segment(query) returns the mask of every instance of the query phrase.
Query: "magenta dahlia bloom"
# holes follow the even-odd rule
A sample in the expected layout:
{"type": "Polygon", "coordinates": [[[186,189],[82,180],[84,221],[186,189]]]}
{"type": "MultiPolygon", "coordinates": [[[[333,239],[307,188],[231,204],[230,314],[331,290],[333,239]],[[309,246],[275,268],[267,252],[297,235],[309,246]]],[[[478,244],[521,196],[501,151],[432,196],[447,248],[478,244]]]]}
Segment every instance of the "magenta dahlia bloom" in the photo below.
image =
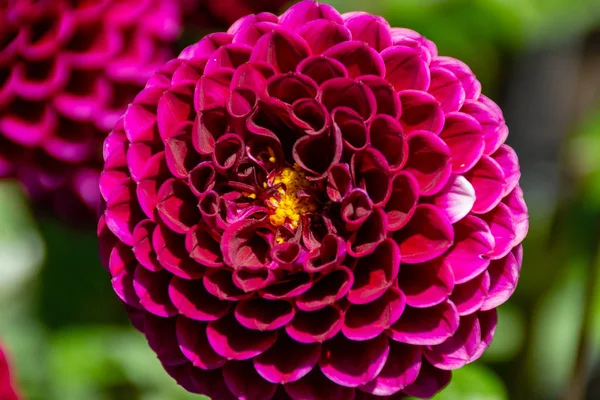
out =
{"type": "Polygon", "coordinates": [[[98,180],[102,165],[101,144],[129,103],[153,73],[170,58],[169,44],[178,36],[181,17],[178,4],[170,0],[102,0],[80,1],[56,0],[8,0],[0,3],[0,177],[17,177],[22,181],[35,200],[67,214],[80,210],[93,210],[94,216],[99,203],[98,180]]]}
{"type": "Polygon", "coordinates": [[[1,346],[0,348],[0,399],[5,400],[18,400],[19,398],[16,391],[13,383],[13,379],[11,375],[10,368],[7,358],[1,346]]]}
{"type": "Polygon", "coordinates": [[[391,28],[383,18],[359,12],[340,15],[333,7],[313,2],[300,2],[279,17],[269,13],[246,16],[226,32],[211,34],[182,52],[149,81],[104,143],[105,168],[99,183],[107,206],[99,225],[103,259],[112,277],[113,289],[125,304],[136,327],[143,332],[167,371],[187,390],[220,400],[247,399],[341,400],[416,397],[430,397],[447,385],[452,371],[479,358],[491,342],[496,325],[496,308],[514,292],[522,260],[521,244],[528,227],[528,215],[518,183],[520,173],[516,153],[504,144],[508,131],[499,107],[481,93],[481,86],[465,63],[438,55],[434,44],[411,30],[391,28]]]}

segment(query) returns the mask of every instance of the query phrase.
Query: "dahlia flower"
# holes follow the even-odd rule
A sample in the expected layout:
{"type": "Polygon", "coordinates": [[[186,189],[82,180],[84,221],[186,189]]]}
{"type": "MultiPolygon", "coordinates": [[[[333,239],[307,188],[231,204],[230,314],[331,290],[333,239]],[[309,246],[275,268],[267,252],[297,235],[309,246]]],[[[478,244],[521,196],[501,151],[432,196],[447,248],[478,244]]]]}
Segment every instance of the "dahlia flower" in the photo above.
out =
{"type": "Polygon", "coordinates": [[[5,400],[18,400],[19,398],[14,388],[9,365],[7,358],[2,348],[0,346],[0,399],[5,400]]]}
{"type": "Polygon", "coordinates": [[[481,93],[481,86],[465,63],[438,55],[435,45],[412,30],[390,27],[384,18],[360,12],[342,14],[327,5],[308,1],[299,3],[280,16],[264,13],[241,18],[225,33],[210,34],[165,65],[140,92],[104,144],[105,168],[99,181],[106,207],[99,224],[102,258],[111,275],[113,287],[169,374],[190,392],[206,394],[214,399],[256,399],[330,400],[431,397],[449,382],[452,371],[478,359],[490,344],[496,327],[496,310],[515,290],[522,260],[521,242],[528,228],[528,215],[518,183],[520,173],[516,153],[504,143],[508,133],[500,108],[481,93]]]}
{"type": "Polygon", "coordinates": [[[170,0],[107,0],[85,1],[49,0],[9,0],[0,6],[0,177],[17,177],[39,203],[66,215],[92,210],[94,216],[100,201],[98,181],[102,166],[101,149],[102,143],[127,105],[155,71],[170,58],[170,43],[176,39],[180,26],[180,12],[177,3],[170,0]]]}

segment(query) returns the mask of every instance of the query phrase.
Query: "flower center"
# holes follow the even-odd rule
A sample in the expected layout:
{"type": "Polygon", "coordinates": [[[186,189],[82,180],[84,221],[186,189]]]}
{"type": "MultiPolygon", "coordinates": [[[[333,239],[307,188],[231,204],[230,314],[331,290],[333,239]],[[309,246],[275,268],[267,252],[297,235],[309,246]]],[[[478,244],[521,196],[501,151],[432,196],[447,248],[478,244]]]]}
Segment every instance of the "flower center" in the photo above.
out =
{"type": "Polygon", "coordinates": [[[272,212],[270,216],[270,221],[273,226],[281,226],[287,223],[293,229],[297,228],[302,215],[317,210],[317,205],[312,196],[305,190],[311,187],[311,182],[305,178],[305,173],[296,168],[285,167],[282,171],[269,180],[269,186],[276,188],[274,195],[267,200],[266,204],[272,212]]]}

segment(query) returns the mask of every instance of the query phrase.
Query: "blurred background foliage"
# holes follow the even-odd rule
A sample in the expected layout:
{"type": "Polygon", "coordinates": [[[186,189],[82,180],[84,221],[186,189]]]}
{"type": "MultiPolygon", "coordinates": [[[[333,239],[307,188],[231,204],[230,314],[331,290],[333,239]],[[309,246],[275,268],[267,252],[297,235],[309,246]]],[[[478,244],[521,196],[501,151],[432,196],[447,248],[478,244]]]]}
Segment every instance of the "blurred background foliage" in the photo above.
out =
{"type": "MultiPolygon", "coordinates": [[[[525,258],[519,288],[511,300],[499,309],[500,321],[494,342],[481,361],[457,371],[450,385],[436,400],[585,399],[600,399],[600,289],[600,181],[600,0],[330,0],[340,11],[365,10],[385,16],[392,25],[415,29],[435,42],[442,54],[457,57],[469,64],[482,82],[486,94],[503,106],[511,132],[509,143],[516,148],[522,163],[522,182],[531,215],[531,231],[525,242],[525,258]]],[[[195,398],[176,386],[165,373],[139,333],[131,327],[110,286],[109,277],[98,261],[94,227],[73,230],[45,217],[34,218],[18,184],[4,182],[0,184],[0,336],[11,350],[21,387],[29,400],[182,400],[195,398]]],[[[200,39],[188,34],[183,36],[188,41],[200,39]]]]}

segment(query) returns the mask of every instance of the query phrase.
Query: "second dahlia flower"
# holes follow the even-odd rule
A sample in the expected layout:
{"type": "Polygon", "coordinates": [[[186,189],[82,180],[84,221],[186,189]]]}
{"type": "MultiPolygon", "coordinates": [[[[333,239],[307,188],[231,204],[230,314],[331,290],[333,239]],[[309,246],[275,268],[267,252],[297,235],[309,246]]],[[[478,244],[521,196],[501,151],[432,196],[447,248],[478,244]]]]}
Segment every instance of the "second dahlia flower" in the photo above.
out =
{"type": "Polygon", "coordinates": [[[0,399],[5,400],[18,400],[19,398],[15,389],[13,382],[13,378],[10,370],[10,366],[6,355],[0,346],[0,399]]]}
{"type": "Polygon", "coordinates": [[[107,206],[99,225],[102,258],[111,275],[113,287],[169,374],[188,390],[220,400],[253,399],[330,400],[431,397],[449,382],[452,371],[478,359],[490,344],[496,327],[496,310],[515,290],[522,260],[521,242],[528,228],[528,215],[518,183],[520,174],[516,153],[504,143],[508,133],[500,108],[483,94],[479,83],[465,63],[439,55],[434,44],[411,30],[390,27],[383,18],[360,12],[341,15],[331,6],[302,1],[280,16],[265,13],[243,17],[225,33],[210,34],[164,66],[137,97],[104,144],[105,168],[99,184],[107,206]]]}
{"type": "Polygon", "coordinates": [[[0,177],[17,177],[37,203],[67,216],[84,213],[95,215],[99,203],[98,180],[102,163],[101,144],[129,103],[157,68],[170,58],[170,46],[179,33],[181,16],[177,2],[169,0],[104,0],[82,1],[52,0],[10,0],[0,2],[0,177]]]}

